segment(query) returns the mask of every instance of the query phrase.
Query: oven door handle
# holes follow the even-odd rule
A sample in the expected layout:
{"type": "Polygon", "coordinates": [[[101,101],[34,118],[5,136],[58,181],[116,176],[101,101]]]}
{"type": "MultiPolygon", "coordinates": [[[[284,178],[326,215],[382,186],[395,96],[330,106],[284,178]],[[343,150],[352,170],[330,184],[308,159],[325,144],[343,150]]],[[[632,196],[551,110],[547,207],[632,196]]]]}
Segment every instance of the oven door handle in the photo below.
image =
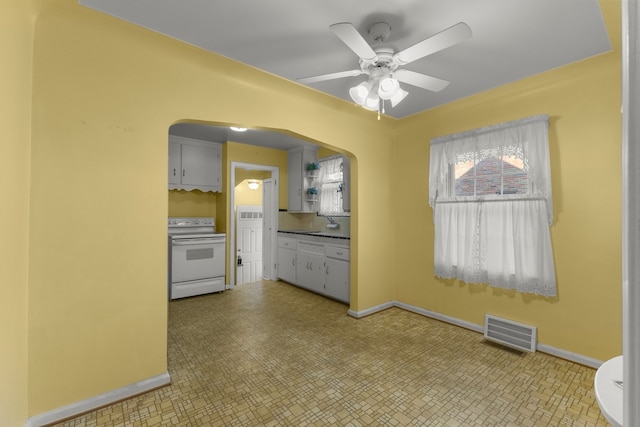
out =
{"type": "Polygon", "coordinates": [[[173,246],[181,246],[202,245],[209,245],[219,243],[223,243],[225,242],[215,239],[181,239],[179,240],[173,240],[172,243],[173,246]]]}

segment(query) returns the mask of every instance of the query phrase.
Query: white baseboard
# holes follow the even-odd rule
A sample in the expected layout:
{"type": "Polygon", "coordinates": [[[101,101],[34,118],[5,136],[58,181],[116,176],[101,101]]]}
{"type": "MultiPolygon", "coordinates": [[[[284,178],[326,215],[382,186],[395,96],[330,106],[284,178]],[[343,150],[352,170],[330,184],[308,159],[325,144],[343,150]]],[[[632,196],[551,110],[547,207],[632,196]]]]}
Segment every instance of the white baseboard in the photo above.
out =
{"type": "MultiPolygon", "coordinates": [[[[461,327],[483,334],[485,326],[476,324],[421,308],[397,301],[391,301],[359,312],[348,310],[348,315],[358,318],[373,314],[391,307],[396,307],[461,327]]],[[[599,360],[544,344],[538,343],[535,348],[541,352],[546,353],[576,363],[591,367],[597,369],[604,362],[599,360]]]]}
{"type": "Polygon", "coordinates": [[[361,311],[356,311],[349,309],[347,313],[351,316],[356,318],[360,318],[379,312],[392,307],[396,306],[394,301],[392,301],[361,311]]]}
{"type": "Polygon", "coordinates": [[[539,351],[550,354],[554,356],[597,369],[602,365],[603,361],[591,358],[586,356],[560,349],[550,346],[543,344],[537,344],[536,348],[539,351]]]}
{"type": "Polygon", "coordinates": [[[170,377],[168,373],[163,374],[114,390],[59,408],[28,418],[25,423],[25,427],[39,427],[49,425],[111,404],[155,389],[170,384],[170,377]]]}

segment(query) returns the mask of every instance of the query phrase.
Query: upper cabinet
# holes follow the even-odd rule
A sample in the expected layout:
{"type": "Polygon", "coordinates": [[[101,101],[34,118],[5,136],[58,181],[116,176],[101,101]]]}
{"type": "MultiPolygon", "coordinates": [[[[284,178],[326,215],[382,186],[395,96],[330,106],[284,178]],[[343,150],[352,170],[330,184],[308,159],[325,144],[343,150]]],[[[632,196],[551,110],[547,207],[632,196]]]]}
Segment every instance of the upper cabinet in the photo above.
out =
{"type": "Polygon", "coordinates": [[[317,212],[317,194],[307,194],[308,189],[313,188],[315,183],[313,174],[306,174],[306,164],[317,163],[317,148],[303,147],[289,150],[288,155],[288,212],[297,212],[308,213],[317,212]]]}
{"type": "Polygon", "coordinates": [[[170,135],[169,140],[169,154],[168,181],[170,190],[179,189],[190,191],[195,190],[206,192],[222,192],[221,178],[222,166],[221,158],[222,154],[222,145],[218,143],[208,142],[170,135]]]}

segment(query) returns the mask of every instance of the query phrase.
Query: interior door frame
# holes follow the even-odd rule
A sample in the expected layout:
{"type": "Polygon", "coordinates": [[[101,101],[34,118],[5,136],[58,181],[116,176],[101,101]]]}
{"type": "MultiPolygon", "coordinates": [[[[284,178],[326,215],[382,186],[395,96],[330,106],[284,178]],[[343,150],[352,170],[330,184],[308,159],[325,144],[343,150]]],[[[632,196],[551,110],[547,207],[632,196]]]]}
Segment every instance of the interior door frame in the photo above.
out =
{"type": "Polygon", "coordinates": [[[636,193],[640,187],[640,124],[636,119],[640,111],[640,80],[637,75],[640,70],[640,43],[637,38],[640,33],[640,6],[634,1],[622,1],[622,175],[623,184],[622,189],[622,253],[623,369],[624,392],[623,397],[623,426],[634,426],[640,424],[640,407],[637,403],[640,396],[640,341],[639,337],[640,329],[640,268],[638,261],[640,250],[640,196],[636,193]]]}
{"type": "MultiPolygon", "coordinates": [[[[275,227],[272,228],[270,237],[272,242],[276,242],[277,235],[279,196],[279,168],[275,166],[264,165],[249,163],[232,161],[230,171],[230,183],[229,187],[230,199],[228,214],[229,222],[229,264],[228,268],[229,274],[229,285],[232,290],[235,286],[235,278],[236,274],[235,270],[236,236],[235,230],[236,226],[235,211],[235,205],[236,169],[240,169],[260,171],[270,171],[274,186],[272,205],[275,211],[273,213],[275,227]]],[[[264,233],[270,233],[263,227],[263,241],[264,239],[264,233]]]]}

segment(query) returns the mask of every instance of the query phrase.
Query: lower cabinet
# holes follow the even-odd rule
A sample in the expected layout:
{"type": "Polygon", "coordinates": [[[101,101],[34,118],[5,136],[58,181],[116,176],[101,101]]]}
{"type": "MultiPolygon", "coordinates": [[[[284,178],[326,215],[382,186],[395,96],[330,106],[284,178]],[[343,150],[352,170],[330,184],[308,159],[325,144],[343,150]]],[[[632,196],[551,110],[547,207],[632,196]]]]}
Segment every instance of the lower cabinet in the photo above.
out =
{"type": "Polygon", "coordinates": [[[287,282],[346,303],[350,302],[350,276],[349,247],[319,242],[305,241],[303,237],[297,238],[285,238],[278,236],[278,277],[287,282]]]}
{"type": "Polygon", "coordinates": [[[349,261],[339,260],[340,259],[327,258],[325,261],[326,276],[325,287],[325,293],[332,298],[342,301],[348,302],[350,299],[350,266],[349,261]]]}
{"type": "Polygon", "coordinates": [[[296,280],[298,285],[314,292],[320,293],[324,293],[324,281],[325,277],[324,264],[324,257],[317,255],[307,253],[298,251],[297,255],[296,276],[296,280]]]}
{"type": "Polygon", "coordinates": [[[296,265],[297,257],[296,250],[297,242],[292,239],[278,239],[277,264],[278,277],[288,282],[295,284],[296,282],[296,265]]]}

